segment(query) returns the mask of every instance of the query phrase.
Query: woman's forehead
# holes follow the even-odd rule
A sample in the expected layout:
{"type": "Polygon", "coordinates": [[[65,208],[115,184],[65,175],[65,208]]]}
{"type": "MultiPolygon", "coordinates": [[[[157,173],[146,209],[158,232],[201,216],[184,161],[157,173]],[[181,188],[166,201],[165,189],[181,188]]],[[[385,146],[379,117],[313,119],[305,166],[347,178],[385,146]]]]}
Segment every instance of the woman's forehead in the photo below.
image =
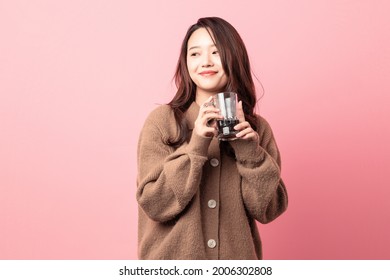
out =
{"type": "Polygon", "coordinates": [[[189,51],[190,50],[196,48],[211,47],[215,46],[214,40],[213,40],[211,31],[209,31],[205,28],[200,28],[195,31],[192,34],[189,39],[187,43],[187,47],[189,51]]]}

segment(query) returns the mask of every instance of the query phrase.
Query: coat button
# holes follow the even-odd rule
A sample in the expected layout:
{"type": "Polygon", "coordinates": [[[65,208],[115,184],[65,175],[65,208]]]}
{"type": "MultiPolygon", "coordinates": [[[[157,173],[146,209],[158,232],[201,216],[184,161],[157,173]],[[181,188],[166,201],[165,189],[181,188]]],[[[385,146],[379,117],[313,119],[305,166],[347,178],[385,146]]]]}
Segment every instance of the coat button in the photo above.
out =
{"type": "Polygon", "coordinates": [[[216,167],[219,165],[219,160],[215,158],[212,158],[210,161],[211,166],[216,167]]]}
{"type": "Polygon", "coordinates": [[[209,248],[215,248],[216,246],[216,241],[213,239],[209,239],[211,240],[208,240],[207,244],[209,248]]]}
{"type": "Polygon", "coordinates": [[[214,209],[216,207],[217,203],[214,199],[212,199],[208,201],[208,207],[214,209]]]}

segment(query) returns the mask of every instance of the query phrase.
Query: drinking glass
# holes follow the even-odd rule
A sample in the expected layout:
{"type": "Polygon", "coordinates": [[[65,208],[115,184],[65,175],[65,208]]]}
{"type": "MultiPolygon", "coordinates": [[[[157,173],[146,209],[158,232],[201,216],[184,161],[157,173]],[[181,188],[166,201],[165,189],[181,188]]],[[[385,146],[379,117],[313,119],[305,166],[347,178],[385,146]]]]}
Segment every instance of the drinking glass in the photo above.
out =
{"type": "Polygon", "coordinates": [[[231,141],[237,139],[236,135],[239,131],[234,130],[234,126],[239,123],[236,113],[237,98],[237,94],[233,92],[222,92],[215,95],[213,99],[213,102],[216,108],[220,109],[220,113],[224,118],[221,120],[217,120],[218,134],[217,138],[222,141],[231,141]]]}

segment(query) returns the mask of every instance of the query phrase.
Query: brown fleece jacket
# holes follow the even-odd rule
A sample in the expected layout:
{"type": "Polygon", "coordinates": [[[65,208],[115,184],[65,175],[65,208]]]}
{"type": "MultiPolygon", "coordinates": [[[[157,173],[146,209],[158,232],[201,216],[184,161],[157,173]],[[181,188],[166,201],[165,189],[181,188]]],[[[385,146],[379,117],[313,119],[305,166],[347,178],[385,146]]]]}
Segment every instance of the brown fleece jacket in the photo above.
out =
{"type": "Polygon", "coordinates": [[[138,235],[138,255],[140,259],[262,259],[261,242],[256,222],[267,223],[273,220],[286,210],[288,201],[286,189],[280,175],[280,155],[269,124],[262,117],[258,117],[258,133],[260,137],[259,143],[254,141],[238,140],[229,142],[235,153],[235,158],[226,154],[225,149],[220,149],[219,141],[215,138],[202,137],[192,132],[200,107],[194,102],[184,114],[191,134],[188,141],[177,149],[165,144],[166,140],[174,138],[177,132],[176,124],[173,112],[168,105],[163,105],[154,110],[147,118],[139,139],[138,156],[137,199],[139,206],[138,235]]]}

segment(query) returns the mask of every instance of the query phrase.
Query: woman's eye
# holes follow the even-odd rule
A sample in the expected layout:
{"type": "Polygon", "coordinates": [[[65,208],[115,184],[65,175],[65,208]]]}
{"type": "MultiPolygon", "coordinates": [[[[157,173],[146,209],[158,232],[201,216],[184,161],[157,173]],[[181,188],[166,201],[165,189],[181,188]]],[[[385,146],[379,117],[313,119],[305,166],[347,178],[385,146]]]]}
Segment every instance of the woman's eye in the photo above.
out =
{"type": "Polygon", "coordinates": [[[218,50],[214,50],[216,51],[213,51],[213,54],[219,54],[218,50]]]}
{"type": "Polygon", "coordinates": [[[195,57],[199,55],[199,53],[192,53],[189,55],[195,57]]]}

